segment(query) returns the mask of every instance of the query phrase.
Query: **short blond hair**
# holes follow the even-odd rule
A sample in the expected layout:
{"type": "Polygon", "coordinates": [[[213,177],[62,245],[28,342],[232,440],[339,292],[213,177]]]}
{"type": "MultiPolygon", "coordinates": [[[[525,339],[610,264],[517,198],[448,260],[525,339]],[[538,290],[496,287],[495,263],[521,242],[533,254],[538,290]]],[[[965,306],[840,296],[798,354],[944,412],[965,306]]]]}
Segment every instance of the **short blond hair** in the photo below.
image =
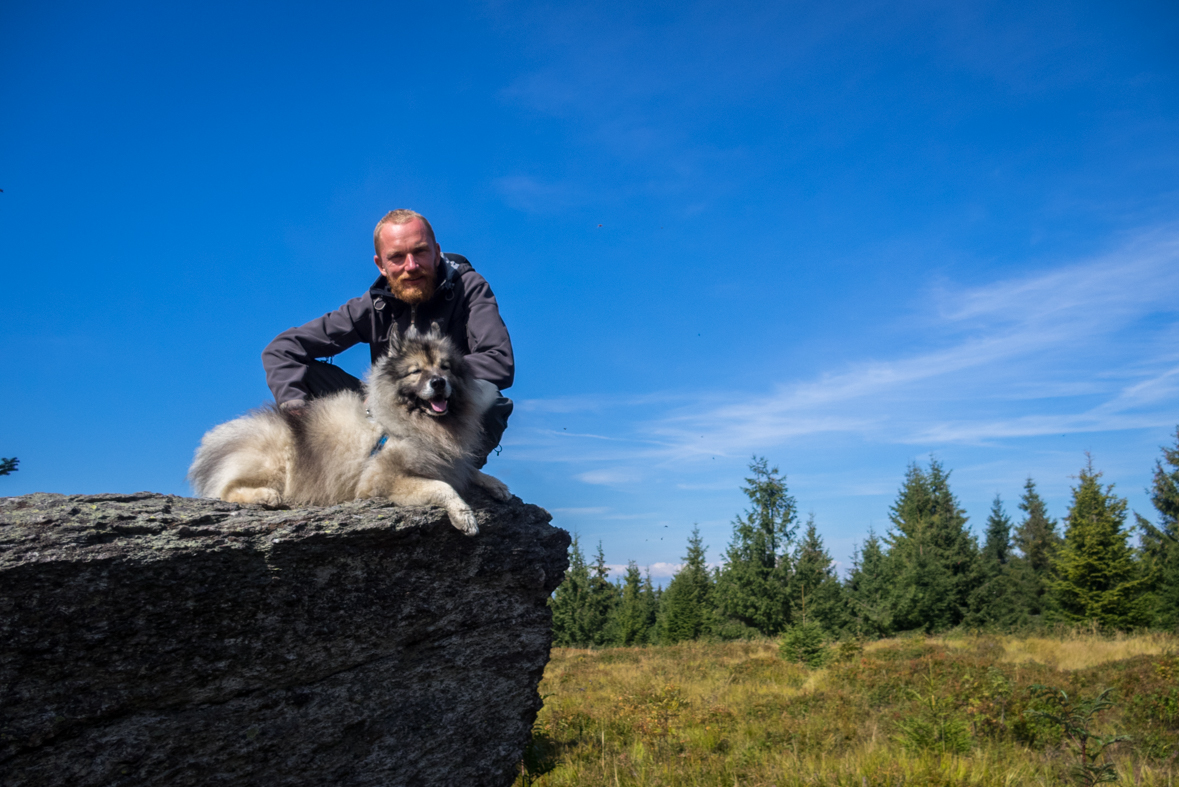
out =
{"type": "Polygon", "coordinates": [[[373,238],[375,252],[379,256],[381,252],[379,246],[379,235],[383,226],[390,224],[400,225],[408,223],[415,219],[420,219],[427,231],[431,242],[437,244],[434,233],[430,223],[424,216],[417,212],[409,209],[396,209],[389,212],[382,217],[375,227],[373,238]]]}

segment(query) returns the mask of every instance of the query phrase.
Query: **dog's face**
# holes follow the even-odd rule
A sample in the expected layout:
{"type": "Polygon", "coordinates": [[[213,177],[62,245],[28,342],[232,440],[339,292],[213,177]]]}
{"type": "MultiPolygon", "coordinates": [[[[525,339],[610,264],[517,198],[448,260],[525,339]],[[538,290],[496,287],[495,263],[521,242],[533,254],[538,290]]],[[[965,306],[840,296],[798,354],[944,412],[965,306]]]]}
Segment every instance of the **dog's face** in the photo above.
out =
{"type": "Polygon", "coordinates": [[[435,329],[423,336],[412,330],[404,337],[391,343],[389,355],[374,373],[394,385],[399,402],[406,408],[437,418],[447,417],[464,402],[466,368],[464,359],[455,350],[452,343],[435,329]]]}

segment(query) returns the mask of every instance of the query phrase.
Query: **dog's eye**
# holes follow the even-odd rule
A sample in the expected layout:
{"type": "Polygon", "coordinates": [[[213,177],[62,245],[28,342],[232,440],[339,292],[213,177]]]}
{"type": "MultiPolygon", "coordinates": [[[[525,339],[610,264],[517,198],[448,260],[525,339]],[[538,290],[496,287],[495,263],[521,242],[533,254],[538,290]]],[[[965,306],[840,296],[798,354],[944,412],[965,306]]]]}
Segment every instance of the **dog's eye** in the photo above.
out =
{"type": "Polygon", "coordinates": [[[449,371],[450,367],[449,363],[444,362],[440,364],[440,369],[443,371],[449,371]]]}
{"type": "Polygon", "coordinates": [[[415,367],[407,370],[406,375],[409,376],[419,374],[421,370],[415,367]]]}

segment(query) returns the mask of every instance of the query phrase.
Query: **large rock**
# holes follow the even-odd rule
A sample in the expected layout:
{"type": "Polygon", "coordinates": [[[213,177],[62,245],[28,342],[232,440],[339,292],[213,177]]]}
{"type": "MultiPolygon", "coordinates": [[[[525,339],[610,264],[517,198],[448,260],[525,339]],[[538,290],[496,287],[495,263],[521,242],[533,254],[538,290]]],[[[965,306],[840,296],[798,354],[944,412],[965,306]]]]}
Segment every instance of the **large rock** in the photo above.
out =
{"type": "Polygon", "coordinates": [[[549,655],[552,622],[545,602],[566,569],[568,534],[549,525],[549,514],[534,506],[473,499],[482,533],[471,538],[457,532],[442,510],[365,501],[324,508],[273,511],[219,502],[145,494],[70,496],[38,494],[0,500],[0,785],[510,785],[541,702],[536,689],[549,655]]]}

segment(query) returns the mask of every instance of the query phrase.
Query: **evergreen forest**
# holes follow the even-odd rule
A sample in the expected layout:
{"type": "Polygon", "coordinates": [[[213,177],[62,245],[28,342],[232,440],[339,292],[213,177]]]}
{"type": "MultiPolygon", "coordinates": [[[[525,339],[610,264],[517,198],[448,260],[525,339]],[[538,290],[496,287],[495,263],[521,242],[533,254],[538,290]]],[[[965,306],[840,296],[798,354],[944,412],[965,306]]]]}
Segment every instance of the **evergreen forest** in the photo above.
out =
{"type": "Polygon", "coordinates": [[[870,532],[857,549],[846,577],[839,578],[813,516],[802,523],[785,475],[763,458],[753,457],[744,488],[749,507],[736,517],[719,566],[710,568],[698,528],[689,537],[679,570],[665,587],[659,589],[634,561],[612,582],[600,542],[588,559],[579,538],[573,538],[565,580],[550,599],[556,647],[593,647],[671,644],[698,639],[729,641],[778,636],[801,661],[821,643],[852,639],[879,639],[907,632],[933,634],[953,629],[1009,631],[1053,624],[1084,624],[1108,631],[1179,627],[1179,428],[1172,447],[1163,447],[1148,491],[1155,511],[1149,516],[1133,513],[1090,461],[1079,470],[1068,511],[1060,522],[1050,517],[1032,478],[1027,479],[1014,510],[997,495],[978,539],[951,488],[951,472],[936,460],[908,467],[890,512],[887,533],[870,532]]]}

